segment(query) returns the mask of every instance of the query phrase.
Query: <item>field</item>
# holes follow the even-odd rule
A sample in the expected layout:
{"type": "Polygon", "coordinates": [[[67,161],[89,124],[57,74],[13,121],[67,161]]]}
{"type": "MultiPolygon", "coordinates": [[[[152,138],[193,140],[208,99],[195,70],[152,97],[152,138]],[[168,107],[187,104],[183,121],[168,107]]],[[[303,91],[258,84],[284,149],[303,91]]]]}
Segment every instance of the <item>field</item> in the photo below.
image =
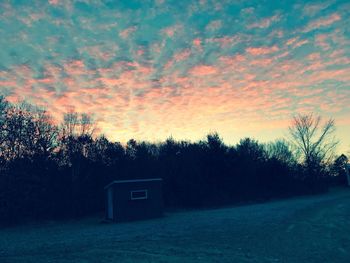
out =
{"type": "Polygon", "coordinates": [[[47,222],[43,224],[32,224],[0,229],[0,263],[15,262],[168,262],[293,262],[297,263],[308,262],[350,262],[350,189],[338,189],[324,195],[297,198],[260,204],[213,209],[176,212],[167,212],[163,218],[139,222],[116,224],[103,224],[97,217],[74,221],[56,222],[47,222]]]}

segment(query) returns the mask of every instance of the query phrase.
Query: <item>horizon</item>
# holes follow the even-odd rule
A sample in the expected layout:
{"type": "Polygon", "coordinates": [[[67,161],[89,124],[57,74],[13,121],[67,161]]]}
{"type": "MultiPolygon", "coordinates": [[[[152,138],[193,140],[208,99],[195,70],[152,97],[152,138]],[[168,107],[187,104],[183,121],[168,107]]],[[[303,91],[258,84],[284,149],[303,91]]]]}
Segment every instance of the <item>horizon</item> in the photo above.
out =
{"type": "Polygon", "coordinates": [[[3,37],[0,41],[0,93],[12,102],[24,99],[29,102],[46,108],[59,122],[68,110],[93,114],[98,127],[110,140],[124,142],[133,139],[147,141],[163,141],[170,137],[179,140],[199,141],[211,132],[217,132],[226,144],[231,145],[246,137],[253,138],[263,143],[287,136],[293,114],[312,112],[325,118],[334,117],[337,131],[336,135],[340,142],[337,152],[348,154],[350,149],[350,37],[350,18],[346,10],[350,9],[349,1],[292,1],[271,4],[261,0],[248,4],[241,1],[188,1],[181,3],[170,1],[89,1],[78,2],[52,0],[24,2],[16,1],[0,4],[0,32],[3,37]]]}

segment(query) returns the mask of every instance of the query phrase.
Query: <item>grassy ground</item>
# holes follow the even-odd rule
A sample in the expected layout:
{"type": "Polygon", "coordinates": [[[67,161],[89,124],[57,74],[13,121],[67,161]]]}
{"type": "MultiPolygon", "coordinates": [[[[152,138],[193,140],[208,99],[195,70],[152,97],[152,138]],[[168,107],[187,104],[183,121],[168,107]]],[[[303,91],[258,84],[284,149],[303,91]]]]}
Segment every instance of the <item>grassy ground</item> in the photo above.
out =
{"type": "Polygon", "coordinates": [[[350,189],[332,191],[325,195],[298,198],[262,204],[218,209],[168,213],[163,218],[139,222],[116,224],[101,224],[99,218],[90,218],[78,221],[45,223],[40,225],[29,225],[0,229],[0,263],[15,262],[167,262],[294,262],[298,263],[309,262],[350,262],[350,189]]]}

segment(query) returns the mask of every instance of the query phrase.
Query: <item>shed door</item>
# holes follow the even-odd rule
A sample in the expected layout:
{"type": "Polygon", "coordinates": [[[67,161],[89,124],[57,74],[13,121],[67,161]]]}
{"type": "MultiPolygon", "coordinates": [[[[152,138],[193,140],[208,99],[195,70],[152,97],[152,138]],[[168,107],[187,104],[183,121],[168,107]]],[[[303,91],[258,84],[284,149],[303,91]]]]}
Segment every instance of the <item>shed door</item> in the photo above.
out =
{"type": "Polygon", "coordinates": [[[107,218],[109,219],[113,219],[113,189],[111,186],[108,190],[107,195],[107,200],[108,198],[107,203],[108,204],[107,211],[107,218]]]}

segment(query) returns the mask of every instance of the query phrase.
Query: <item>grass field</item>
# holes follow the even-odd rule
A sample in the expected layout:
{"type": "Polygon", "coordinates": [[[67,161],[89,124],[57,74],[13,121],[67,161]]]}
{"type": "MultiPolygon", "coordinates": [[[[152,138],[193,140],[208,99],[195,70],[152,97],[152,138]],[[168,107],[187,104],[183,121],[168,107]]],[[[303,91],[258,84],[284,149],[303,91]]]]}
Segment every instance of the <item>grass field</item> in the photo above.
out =
{"type": "Polygon", "coordinates": [[[350,262],[350,189],[332,191],[326,195],[303,197],[261,204],[217,209],[166,213],[163,218],[152,220],[119,224],[101,224],[99,218],[89,218],[77,221],[61,222],[49,222],[42,224],[33,224],[0,229],[0,263],[15,262],[168,262],[293,262],[298,263],[309,262],[350,262]]]}

